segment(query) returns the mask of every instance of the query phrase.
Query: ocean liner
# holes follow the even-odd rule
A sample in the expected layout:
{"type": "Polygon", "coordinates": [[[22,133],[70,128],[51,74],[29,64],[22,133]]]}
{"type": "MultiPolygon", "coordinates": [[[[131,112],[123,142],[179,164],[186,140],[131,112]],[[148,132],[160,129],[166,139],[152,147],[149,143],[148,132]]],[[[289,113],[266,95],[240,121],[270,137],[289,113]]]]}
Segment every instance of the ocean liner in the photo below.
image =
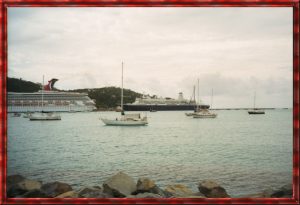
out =
{"type": "MultiPolygon", "coordinates": [[[[157,96],[150,97],[149,95],[145,96],[145,95],[140,98],[136,98],[135,102],[131,104],[127,103],[123,107],[125,111],[149,111],[153,110],[157,111],[186,110],[195,110],[197,106],[195,100],[190,100],[184,99],[183,94],[184,93],[180,92],[178,98],[178,99],[166,98],[162,98],[162,97],[158,98],[157,96]]],[[[211,106],[201,103],[201,101],[197,108],[203,109],[207,109],[211,106]]]]}
{"type": "Polygon", "coordinates": [[[32,93],[27,93],[7,92],[7,111],[16,113],[19,112],[42,112],[40,111],[49,112],[77,112],[92,111],[96,109],[94,101],[89,98],[87,93],[67,92],[55,91],[54,86],[55,82],[59,79],[51,79],[48,84],[44,86],[44,90],[32,93]],[[42,94],[43,96],[43,102],[42,99],[42,94]]]}

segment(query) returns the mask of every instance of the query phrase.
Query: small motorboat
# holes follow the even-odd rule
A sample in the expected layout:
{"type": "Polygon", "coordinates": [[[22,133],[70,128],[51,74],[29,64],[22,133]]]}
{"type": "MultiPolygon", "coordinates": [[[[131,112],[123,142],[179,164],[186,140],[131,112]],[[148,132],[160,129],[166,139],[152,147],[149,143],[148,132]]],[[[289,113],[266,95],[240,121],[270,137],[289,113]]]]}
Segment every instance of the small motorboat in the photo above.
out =
{"type": "Polygon", "coordinates": [[[58,114],[50,112],[46,113],[42,113],[44,112],[40,113],[35,113],[33,114],[28,118],[32,121],[42,121],[57,120],[61,120],[61,116],[58,114]]]}
{"type": "Polygon", "coordinates": [[[248,114],[265,114],[265,111],[263,110],[255,109],[254,110],[250,110],[249,109],[248,114]]]}
{"type": "Polygon", "coordinates": [[[13,113],[12,117],[20,117],[22,115],[19,113],[13,113]]]}

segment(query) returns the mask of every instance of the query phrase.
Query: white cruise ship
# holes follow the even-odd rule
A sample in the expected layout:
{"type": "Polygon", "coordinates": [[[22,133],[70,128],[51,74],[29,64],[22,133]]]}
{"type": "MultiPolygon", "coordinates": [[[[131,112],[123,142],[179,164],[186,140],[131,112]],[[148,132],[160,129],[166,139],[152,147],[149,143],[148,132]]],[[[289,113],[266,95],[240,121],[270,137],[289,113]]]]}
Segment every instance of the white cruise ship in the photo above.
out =
{"type": "Polygon", "coordinates": [[[44,86],[44,90],[32,93],[27,93],[7,92],[7,111],[16,113],[17,112],[42,112],[40,111],[49,112],[79,112],[92,111],[96,109],[95,102],[89,98],[87,93],[68,92],[54,91],[53,89],[54,83],[58,80],[56,79],[50,80],[48,85],[44,86]]]}

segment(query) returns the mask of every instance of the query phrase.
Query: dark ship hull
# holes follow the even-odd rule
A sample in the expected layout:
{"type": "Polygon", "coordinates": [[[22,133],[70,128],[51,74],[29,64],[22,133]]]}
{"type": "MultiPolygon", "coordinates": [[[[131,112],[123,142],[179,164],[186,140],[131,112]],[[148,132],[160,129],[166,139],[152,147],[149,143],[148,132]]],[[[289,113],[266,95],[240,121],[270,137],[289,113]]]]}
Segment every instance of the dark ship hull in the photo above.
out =
{"type": "Polygon", "coordinates": [[[248,114],[265,114],[265,112],[263,111],[248,111],[248,114]]]}
{"type": "MultiPolygon", "coordinates": [[[[196,109],[196,105],[191,104],[181,105],[144,105],[130,104],[126,104],[122,106],[125,111],[149,111],[153,110],[158,111],[171,111],[188,110],[194,110],[196,109]]],[[[207,109],[211,106],[207,105],[200,105],[199,108],[202,109],[207,109]]]]}

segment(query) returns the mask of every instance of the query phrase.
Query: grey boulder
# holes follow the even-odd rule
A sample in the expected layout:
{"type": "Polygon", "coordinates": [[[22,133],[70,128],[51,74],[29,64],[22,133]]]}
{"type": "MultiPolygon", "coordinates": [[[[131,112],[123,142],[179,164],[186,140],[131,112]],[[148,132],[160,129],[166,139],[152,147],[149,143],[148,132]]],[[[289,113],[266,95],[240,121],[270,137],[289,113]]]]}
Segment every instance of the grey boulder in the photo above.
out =
{"type": "Polygon", "coordinates": [[[103,184],[103,192],[115,197],[125,197],[132,194],[132,193],[136,191],[136,184],[133,178],[122,172],[120,172],[106,180],[103,184]]]}
{"type": "Polygon", "coordinates": [[[136,195],[129,195],[125,198],[163,198],[163,196],[157,194],[145,192],[146,193],[140,193],[136,195]]]}
{"type": "Polygon", "coordinates": [[[101,188],[99,187],[88,187],[81,189],[78,194],[78,197],[83,198],[110,198],[113,197],[105,193],[103,193],[101,188]]]}
{"type": "Polygon", "coordinates": [[[288,184],[283,186],[277,190],[274,191],[271,195],[271,197],[276,198],[292,198],[293,194],[293,191],[292,184],[288,184]]]}
{"type": "Polygon", "coordinates": [[[227,194],[226,190],[214,181],[210,180],[203,180],[205,181],[201,181],[198,186],[199,191],[207,197],[210,198],[229,198],[231,197],[227,194]]]}
{"type": "Polygon", "coordinates": [[[42,185],[41,190],[48,195],[52,197],[55,197],[61,194],[65,193],[69,191],[72,191],[72,187],[69,185],[65,183],[59,182],[52,182],[50,183],[49,183],[42,185]]]}
{"type": "Polygon", "coordinates": [[[21,196],[19,197],[24,198],[52,198],[45,193],[39,189],[35,189],[30,191],[29,191],[24,194],[21,196]]]}
{"type": "Polygon", "coordinates": [[[19,197],[19,196],[24,194],[29,191],[40,189],[42,184],[41,183],[41,182],[24,178],[22,181],[20,177],[19,179],[21,180],[17,180],[12,183],[10,180],[9,184],[10,183],[7,187],[7,197],[11,198],[12,197],[19,197]],[[19,183],[14,183],[17,182],[19,183]]]}
{"type": "Polygon", "coordinates": [[[18,175],[13,175],[7,176],[6,182],[7,186],[7,190],[8,189],[12,186],[26,179],[26,178],[21,175],[20,175],[16,174],[18,175]]]}
{"type": "Polygon", "coordinates": [[[165,189],[165,191],[172,194],[173,196],[178,197],[185,197],[193,195],[193,193],[189,188],[184,185],[178,184],[174,184],[176,185],[168,185],[165,189]]]}

